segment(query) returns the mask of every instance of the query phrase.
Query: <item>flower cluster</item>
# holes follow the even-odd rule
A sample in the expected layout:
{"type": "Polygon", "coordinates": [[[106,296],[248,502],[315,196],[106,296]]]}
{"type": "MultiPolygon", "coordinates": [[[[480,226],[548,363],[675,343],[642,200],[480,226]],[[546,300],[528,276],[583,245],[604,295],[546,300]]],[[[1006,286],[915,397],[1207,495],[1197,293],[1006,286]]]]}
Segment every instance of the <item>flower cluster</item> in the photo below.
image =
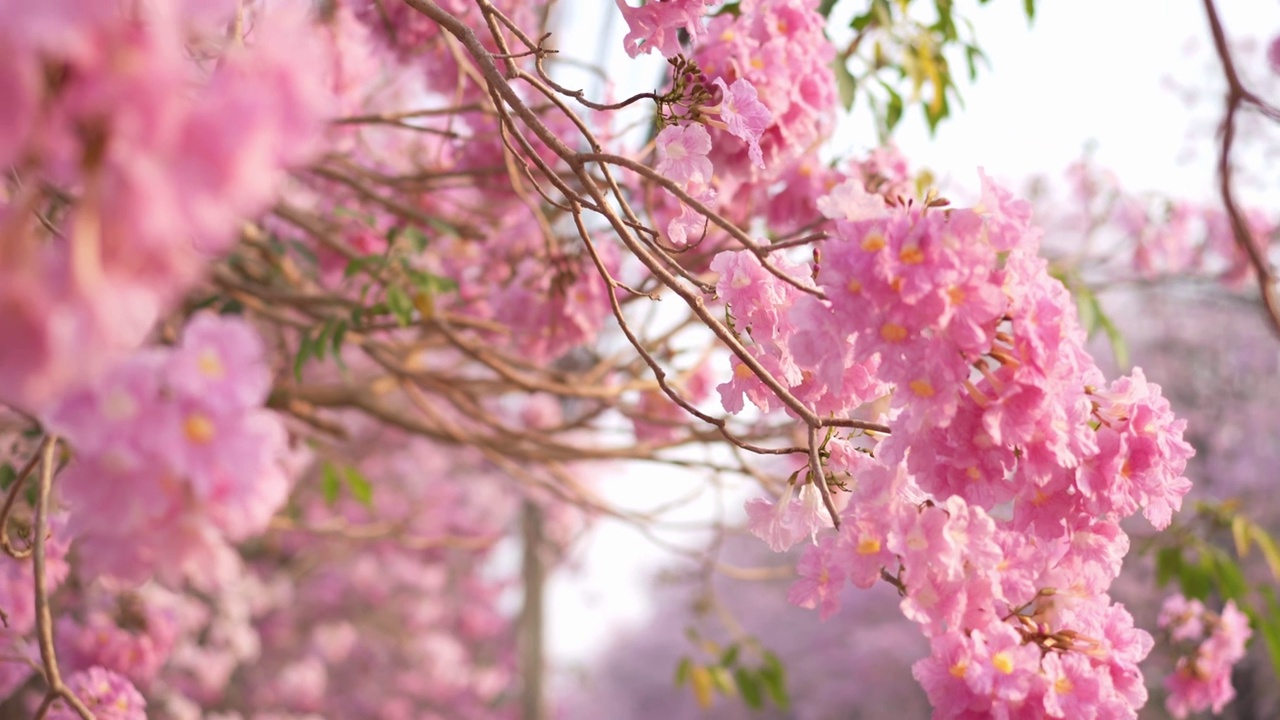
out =
{"type": "Polygon", "coordinates": [[[331,95],[323,77],[324,51],[304,2],[274,3],[253,20],[254,33],[243,44],[222,42],[222,27],[232,19],[233,5],[163,1],[128,10],[116,3],[68,2],[15,5],[6,12],[0,40],[6,60],[0,72],[0,105],[7,109],[0,141],[0,167],[11,168],[16,181],[0,191],[0,332],[9,340],[0,352],[0,399],[34,411],[84,376],[98,370],[108,356],[135,348],[157,317],[197,280],[209,260],[230,250],[238,223],[271,200],[283,169],[315,151],[331,95]],[[183,39],[196,38],[214,48],[218,59],[206,68],[195,63],[183,39]],[[290,42],[258,42],[258,37],[288,37],[290,42]]]}
{"type": "MultiPolygon", "coordinates": [[[[806,550],[791,602],[832,614],[845,579],[863,588],[886,576],[901,589],[903,614],[918,623],[935,651],[914,668],[940,719],[1013,714],[1029,717],[1133,717],[1147,698],[1137,663],[1148,653],[1152,640],[1106,592],[1129,545],[1117,522],[1141,510],[1155,527],[1165,527],[1190,486],[1182,474],[1192,451],[1159,388],[1146,380],[1140,369],[1108,386],[1086,351],[1071,297],[1036,255],[1038,232],[1030,226],[1028,207],[983,176],[983,201],[977,209],[941,209],[907,203],[891,206],[854,184],[841,184],[818,205],[837,222],[815,275],[823,300],[805,292],[804,274],[774,256],[775,275],[748,253],[723,253],[711,265],[721,273],[717,289],[764,368],[819,410],[811,387],[859,362],[867,376],[859,402],[887,392],[890,437],[863,446],[836,439],[824,445],[825,470],[854,484],[839,532],[806,550]],[[818,327],[826,329],[823,343],[811,337],[818,327]]],[[[748,504],[752,530],[781,550],[815,526],[823,507],[784,500],[773,513],[762,500],[748,504]]],[[[738,411],[742,391],[766,412],[776,405],[751,371],[735,361],[735,379],[720,387],[726,409],[738,411]]]]}
{"type": "MultiPolygon", "coordinates": [[[[146,720],[146,702],[138,690],[123,677],[99,667],[92,668],[71,674],[66,680],[67,687],[92,712],[94,717],[104,720],[146,720]]],[[[53,720],[77,720],[82,716],[60,701],[55,704],[47,717],[53,720]]]]}
{"type": "Polygon", "coordinates": [[[1166,702],[1167,710],[1180,720],[1192,713],[1210,709],[1217,715],[1236,695],[1230,679],[1232,667],[1244,657],[1246,644],[1251,634],[1248,619],[1231,601],[1227,601],[1220,614],[1211,612],[1198,600],[1186,598],[1179,594],[1167,597],[1157,622],[1181,652],[1173,672],[1165,678],[1165,687],[1169,693],[1166,702]]]}
{"type": "Polygon", "coordinates": [[[614,0],[630,30],[624,39],[624,48],[631,58],[657,50],[666,57],[672,57],[682,53],[677,32],[684,29],[695,44],[707,33],[702,19],[708,8],[715,4],[715,0],[650,0],[637,7],[630,6],[623,0],[614,0]]]}
{"type": "Polygon", "coordinates": [[[138,581],[156,570],[166,576],[213,582],[233,558],[225,544],[260,532],[287,495],[294,453],[289,449],[286,430],[278,416],[262,407],[272,381],[261,341],[252,327],[239,319],[202,313],[189,323],[178,346],[143,350],[108,370],[95,384],[67,395],[47,416],[47,425],[71,444],[77,457],[60,478],[59,488],[70,513],[68,529],[77,538],[80,561],[104,574],[138,581]]]}
{"type": "Polygon", "coordinates": [[[711,20],[705,41],[696,46],[693,56],[706,75],[717,80],[730,114],[722,119],[732,132],[736,105],[750,106],[756,98],[768,112],[768,118],[756,112],[741,113],[750,123],[760,123],[759,143],[748,147],[721,141],[713,131],[711,160],[722,174],[718,179],[722,197],[733,197],[738,205],[738,191],[743,184],[764,191],[772,180],[796,161],[815,152],[818,144],[833,129],[836,88],[830,68],[836,52],[824,33],[822,16],[803,0],[746,0],[738,4],[738,12],[719,14],[711,20]],[[750,83],[741,90],[734,90],[740,78],[750,83]]]}

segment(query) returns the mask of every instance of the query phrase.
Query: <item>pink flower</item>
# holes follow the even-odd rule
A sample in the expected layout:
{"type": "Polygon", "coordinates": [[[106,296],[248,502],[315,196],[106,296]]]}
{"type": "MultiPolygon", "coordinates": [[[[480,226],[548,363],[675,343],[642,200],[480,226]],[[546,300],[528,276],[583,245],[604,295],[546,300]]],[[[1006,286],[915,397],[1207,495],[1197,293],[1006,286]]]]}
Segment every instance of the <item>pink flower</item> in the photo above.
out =
{"type": "Polygon", "coordinates": [[[709,186],[713,172],[713,167],[707,155],[711,148],[711,139],[705,128],[697,123],[684,126],[672,125],[662,129],[657,138],[657,152],[658,160],[655,171],[684,186],[709,186]]]}
{"type": "Polygon", "coordinates": [[[772,122],[772,112],[759,100],[756,88],[746,78],[739,78],[727,87],[723,78],[716,78],[713,84],[721,90],[722,101],[719,107],[720,117],[731,134],[747,143],[751,161],[755,166],[763,168],[764,162],[760,145],[760,139],[772,122]]]}
{"type": "Polygon", "coordinates": [[[184,330],[182,341],[168,363],[168,382],[175,392],[199,398],[215,407],[241,409],[259,405],[265,400],[271,381],[262,341],[252,326],[236,318],[221,317],[205,311],[193,317],[184,330]]]}
{"type": "Polygon", "coordinates": [[[776,504],[770,504],[766,499],[756,498],[746,501],[745,506],[748,516],[748,528],[750,532],[766,542],[774,552],[784,552],[807,536],[816,539],[817,530],[830,525],[830,519],[821,500],[820,493],[811,483],[806,483],[797,493],[794,485],[789,484],[786,491],[776,504]]]}
{"type": "Polygon", "coordinates": [[[829,194],[817,199],[817,208],[827,218],[837,220],[859,221],[880,218],[888,213],[883,196],[867,192],[863,183],[856,179],[846,179],[831,190],[829,194]]]}
{"type": "MultiPolygon", "coordinates": [[[[71,674],[66,681],[68,688],[101,720],[146,720],[146,701],[138,691],[129,681],[117,674],[97,666],[71,674]]],[[[78,720],[79,715],[59,700],[47,717],[51,720],[78,720]]]]}
{"type": "Polygon", "coordinates": [[[1276,36],[1268,45],[1267,56],[1268,63],[1273,73],[1280,74],[1280,36],[1276,36]]]}
{"type": "Polygon", "coordinates": [[[623,42],[626,52],[633,58],[641,54],[646,54],[656,48],[664,57],[672,57],[681,53],[677,30],[682,28],[688,31],[692,41],[696,43],[707,32],[701,21],[709,5],[715,4],[715,0],[649,0],[640,7],[631,7],[623,0],[615,1],[630,29],[623,42]]]}
{"type": "Polygon", "coordinates": [[[1237,694],[1231,684],[1231,670],[1244,657],[1246,644],[1251,634],[1247,617],[1237,609],[1233,601],[1228,601],[1220,614],[1211,613],[1197,600],[1189,600],[1180,595],[1173,595],[1166,600],[1159,617],[1159,624],[1175,642],[1186,648],[1178,660],[1174,671],[1164,679],[1169,694],[1166,700],[1166,708],[1180,720],[1190,713],[1210,709],[1217,715],[1237,694]]]}
{"type": "Polygon", "coordinates": [[[835,539],[827,536],[821,544],[807,548],[798,565],[797,572],[800,577],[789,590],[787,598],[789,603],[808,609],[818,608],[821,620],[825,620],[835,613],[839,606],[839,597],[846,577],[839,563],[834,561],[832,556],[836,549],[835,539]]]}

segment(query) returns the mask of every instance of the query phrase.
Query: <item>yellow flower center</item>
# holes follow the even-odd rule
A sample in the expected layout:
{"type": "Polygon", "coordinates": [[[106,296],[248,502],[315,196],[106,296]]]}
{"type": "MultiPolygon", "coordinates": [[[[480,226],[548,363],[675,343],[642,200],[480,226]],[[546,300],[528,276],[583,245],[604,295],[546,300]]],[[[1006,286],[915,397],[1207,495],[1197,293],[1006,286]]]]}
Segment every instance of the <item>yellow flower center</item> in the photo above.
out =
{"type": "Polygon", "coordinates": [[[907,329],[900,325],[892,323],[886,323],[881,327],[880,334],[885,341],[892,342],[900,342],[906,339],[908,335],[907,329]]]}
{"type": "Polygon", "coordinates": [[[1014,668],[1013,660],[1009,653],[1005,651],[1001,651],[992,656],[992,664],[994,668],[1003,674],[1007,675],[1011,674],[1014,668]]]}
{"type": "Polygon", "coordinates": [[[917,379],[909,383],[910,389],[918,396],[924,398],[928,398],[935,395],[935,390],[931,384],[927,380],[917,379]]]}
{"type": "Polygon", "coordinates": [[[206,350],[200,354],[197,364],[200,372],[207,377],[214,379],[221,379],[225,374],[225,369],[221,360],[217,354],[210,350],[206,350]]]}
{"type": "Polygon", "coordinates": [[[900,252],[899,257],[901,261],[905,264],[913,265],[922,263],[924,259],[924,254],[919,247],[913,245],[903,247],[900,252]]]}
{"type": "Polygon", "coordinates": [[[211,441],[216,433],[216,428],[211,419],[201,413],[194,413],[187,417],[184,423],[184,433],[191,442],[203,445],[211,441]]]}

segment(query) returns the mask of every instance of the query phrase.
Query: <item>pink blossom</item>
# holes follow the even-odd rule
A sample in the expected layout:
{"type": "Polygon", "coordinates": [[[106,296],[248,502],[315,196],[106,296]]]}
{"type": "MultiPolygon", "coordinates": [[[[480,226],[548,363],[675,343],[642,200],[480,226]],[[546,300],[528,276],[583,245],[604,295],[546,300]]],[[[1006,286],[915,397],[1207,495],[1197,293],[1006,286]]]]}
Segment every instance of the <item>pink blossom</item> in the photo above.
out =
{"type": "Polygon", "coordinates": [[[811,609],[818,607],[821,620],[827,620],[839,607],[839,596],[844,584],[845,576],[840,564],[832,559],[835,542],[834,538],[826,537],[821,544],[807,548],[797,567],[799,578],[791,587],[787,596],[788,602],[801,607],[811,609]]]}
{"type": "Polygon", "coordinates": [[[1251,635],[1248,619],[1235,605],[1233,601],[1228,601],[1220,614],[1210,612],[1197,600],[1189,600],[1178,594],[1167,598],[1160,614],[1159,624],[1182,650],[1173,672],[1165,678],[1165,686],[1169,693],[1165,707],[1180,720],[1191,713],[1211,709],[1214,714],[1220,713],[1236,694],[1231,682],[1231,673],[1234,665],[1244,657],[1246,643],[1251,635]]]}
{"type": "Polygon", "coordinates": [[[722,100],[719,106],[719,115],[730,133],[748,144],[749,155],[753,164],[758,167],[764,167],[764,162],[759,142],[764,132],[772,123],[772,114],[766,106],[759,101],[756,89],[746,78],[739,78],[733,81],[732,85],[726,85],[724,79],[717,77],[713,83],[720,91],[722,100]]]}
{"type": "Polygon", "coordinates": [[[714,0],[648,0],[638,7],[632,7],[623,0],[614,0],[630,29],[624,40],[624,47],[629,56],[636,57],[656,49],[665,57],[673,57],[681,53],[677,30],[686,29],[694,43],[707,33],[701,19],[709,7],[714,4],[714,0]]]}
{"type": "Polygon", "coordinates": [[[201,399],[215,408],[242,409],[261,404],[266,398],[271,379],[261,339],[251,326],[237,319],[217,316],[211,313],[201,313],[192,318],[184,329],[181,343],[168,362],[168,383],[174,391],[201,399]]]}
{"type": "Polygon", "coordinates": [[[749,499],[745,505],[748,516],[748,530],[763,540],[776,552],[783,552],[806,537],[812,537],[816,543],[816,534],[819,529],[829,526],[831,521],[821,500],[819,491],[808,482],[798,492],[791,483],[782,497],[774,504],[760,498],[749,499]]]}
{"type": "Polygon", "coordinates": [[[699,124],[671,125],[663,129],[657,137],[657,149],[658,161],[654,170],[684,187],[694,186],[700,187],[709,185],[713,172],[712,164],[707,155],[711,148],[711,140],[705,128],[699,124]]]}
{"type": "MultiPolygon", "coordinates": [[[[146,720],[146,701],[129,681],[117,674],[99,667],[93,667],[86,670],[73,673],[66,678],[67,687],[101,720],[146,720]]],[[[55,703],[48,717],[54,720],[75,720],[79,718],[79,714],[60,701],[55,703]]]]}
{"type": "Polygon", "coordinates": [[[856,179],[847,179],[834,187],[829,194],[818,199],[817,208],[825,217],[835,220],[862,221],[874,219],[884,216],[887,212],[884,199],[881,195],[867,192],[862,182],[856,179]]]}

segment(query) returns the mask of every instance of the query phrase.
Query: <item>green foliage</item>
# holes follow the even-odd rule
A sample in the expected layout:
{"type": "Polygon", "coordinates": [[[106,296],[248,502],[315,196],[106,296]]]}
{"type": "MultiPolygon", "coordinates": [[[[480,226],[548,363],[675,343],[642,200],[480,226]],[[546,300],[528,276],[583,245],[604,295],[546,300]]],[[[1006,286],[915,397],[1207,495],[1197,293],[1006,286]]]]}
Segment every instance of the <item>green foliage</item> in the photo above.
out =
{"type": "Polygon", "coordinates": [[[1084,282],[1068,283],[1068,287],[1076,298],[1078,318],[1090,341],[1101,331],[1107,336],[1117,366],[1122,370],[1126,370],[1131,366],[1127,343],[1119,329],[1100,303],[1095,293],[1084,282]]]}
{"type": "Polygon", "coordinates": [[[689,685],[696,701],[704,709],[712,705],[717,694],[732,698],[738,696],[752,710],[761,710],[771,703],[784,711],[790,708],[790,699],[786,686],[786,674],[784,666],[774,653],[760,648],[758,641],[752,638],[723,647],[713,641],[699,637],[695,630],[689,629],[688,636],[710,660],[699,662],[689,656],[682,657],[675,668],[675,684],[677,688],[689,685]],[[743,660],[744,650],[759,657],[759,662],[749,663],[743,660]]]}
{"type": "Polygon", "coordinates": [[[1199,502],[1192,518],[1162,534],[1155,555],[1157,584],[1162,587],[1176,581],[1183,596],[1203,600],[1234,601],[1239,609],[1247,615],[1251,626],[1266,647],[1274,671],[1280,679],[1280,604],[1276,596],[1276,587],[1280,580],[1280,556],[1275,539],[1263,528],[1239,511],[1238,503],[1229,501],[1220,503],[1199,502]],[[1259,582],[1252,581],[1245,565],[1255,546],[1261,555],[1270,578],[1259,582]]]}
{"type": "MultiPolygon", "coordinates": [[[[978,45],[972,22],[956,13],[954,0],[864,0],[848,25],[853,37],[840,51],[834,68],[841,101],[846,110],[852,109],[859,95],[863,95],[876,118],[882,142],[892,135],[908,107],[918,104],[932,134],[941,122],[951,115],[953,103],[963,105],[952,67],[953,58],[962,58],[970,81],[977,79],[979,63],[987,59],[978,45]]],[[[828,19],[841,4],[836,0],[823,0],[817,9],[828,19]]],[[[1024,0],[1023,9],[1029,22],[1035,18],[1034,0],[1024,0]]],[[[984,5],[990,0],[977,0],[984,5]]]]}
{"type": "Polygon", "coordinates": [[[373,493],[373,487],[370,481],[356,468],[352,466],[345,466],[339,467],[327,461],[322,464],[321,490],[326,503],[332,505],[338,500],[344,489],[358,502],[366,507],[372,507],[373,493]]]}
{"type": "MultiPolygon", "coordinates": [[[[386,233],[388,244],[385,252],[350,259],[343,270],[344,281],[357,283],[360,290],[354,305],[345,316],[333,316],[323,319],[318,327],[306,328],[300,333],[298,349],[294,356],[293,373],[299,381],[305,364],[311,360],[323,361],[328,354],[344,368],[341,351],[350,330],[360,330],[381,317],[391,319],[400,327],[408,327],[419,319],[429,320],[434,313],[434,297],[457,290],[458,286],[454,280],[425,271],[415,266],[413,259],[424,251],[429,243],[427,235],[418,228],[395,227],[386,233]],[[379,301],[370,303],[368,299],[380,297],[379,301]]],[[[455,229],[444,224],[433,229],[452,233],[455,229]]]]}

